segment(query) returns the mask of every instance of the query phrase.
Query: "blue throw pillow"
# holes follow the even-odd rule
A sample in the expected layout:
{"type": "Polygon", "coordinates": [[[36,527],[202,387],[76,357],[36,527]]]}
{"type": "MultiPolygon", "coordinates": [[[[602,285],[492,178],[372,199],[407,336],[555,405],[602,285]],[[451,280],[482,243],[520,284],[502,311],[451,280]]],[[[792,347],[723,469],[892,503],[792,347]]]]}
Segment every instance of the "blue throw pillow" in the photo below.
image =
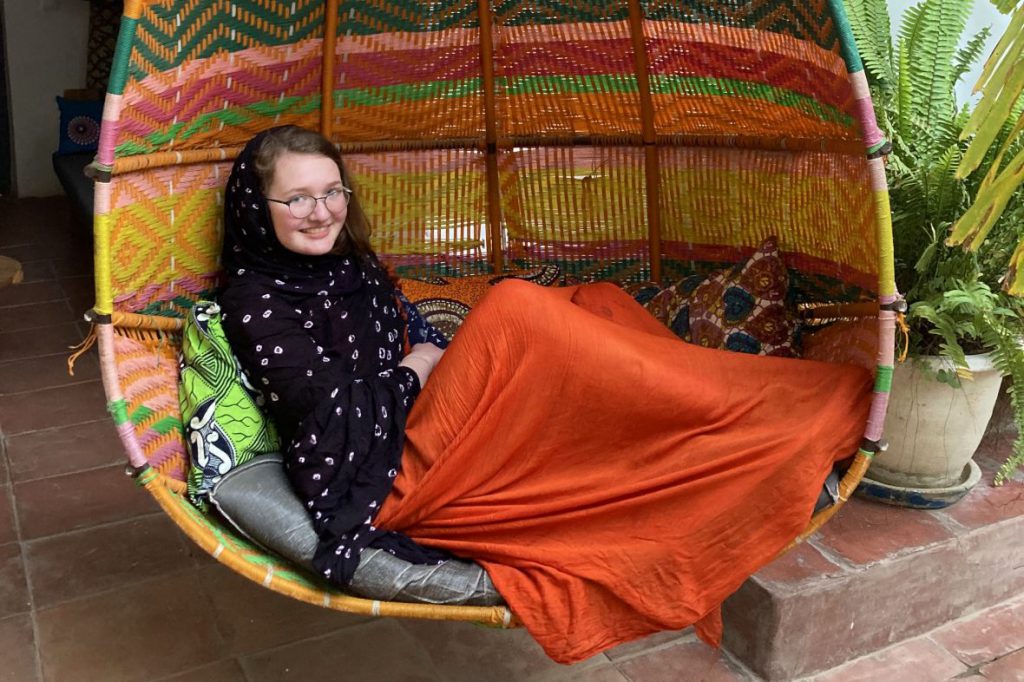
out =
{"type": "Polygon", "coordinates": [[[84,152],[95,151],[98,145],[103,106],[103,100],[71,100],[57,95],[56,99],[60,112],[60,132],[58,149],[56,153],[60,155],[84,152]]]}

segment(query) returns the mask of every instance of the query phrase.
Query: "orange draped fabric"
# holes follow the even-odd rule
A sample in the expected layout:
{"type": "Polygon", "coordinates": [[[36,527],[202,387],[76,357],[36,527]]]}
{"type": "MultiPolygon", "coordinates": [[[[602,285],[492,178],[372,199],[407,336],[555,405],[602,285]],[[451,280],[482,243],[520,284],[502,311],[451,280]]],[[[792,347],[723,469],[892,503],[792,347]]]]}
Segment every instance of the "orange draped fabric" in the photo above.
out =
{"type": "Polygon", "coordinates": [[[856,452],[869,407],[871,375],[859,367],[710,350],[682,342],[617,287],[608,283],[553,290],[510,279],[497,285],[472,311],[429,380],[410,415],[401,473],[377,520],[380,527],[404,531],[422,544],[444,548],[482,563],[515,614],[552,659],[568,664],[647,634],[697,624],[699,634],[714,645],[720,640],[719,604],[750,575],[773,558],[805,526],[832,463],[856,452]]]}

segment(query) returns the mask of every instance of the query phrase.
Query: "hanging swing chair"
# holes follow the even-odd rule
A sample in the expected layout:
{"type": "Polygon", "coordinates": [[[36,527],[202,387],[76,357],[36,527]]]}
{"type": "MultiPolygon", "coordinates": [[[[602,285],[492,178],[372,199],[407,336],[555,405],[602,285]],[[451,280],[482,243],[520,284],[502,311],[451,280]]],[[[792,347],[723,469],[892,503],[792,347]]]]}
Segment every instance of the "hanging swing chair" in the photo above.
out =
{"type": "Polygon", "coordinates": [[[499,627],[517,623],[507,607],[444,606],[364,600],[327,586],[195,508],[184,495],[188,456],[177,399],[182,322],[195,301],[211,297],[218,281],[224,187],[233,160],[248,139],[270,126],[290,123],[319,130],[338,144],[359,184],[364,208],[374,221],[373,248],[403,277],[480,275],[553,264],[579,281],[671,282],[741,262],[766,238],[774,235],[788,265],[793,296],[809,326],[829,322],[829,360],[869,364],[877,377],[862,445],[840,484],[839,502],[813,517],[797,543],[824,523],[853,492],[878,448],[891,377],[898,298],[893,279],[891,235],[882,155],[885,151],[841,0],[658,1],[606,0],[564,2],[348,0],[126,0],[106,102],[95,172],[96,305],[88,315],[95,325],[109,406],[136,478],[190,538],[231,569],[266,587],[302,601],[359,614],[473,621],[499,627]]]}

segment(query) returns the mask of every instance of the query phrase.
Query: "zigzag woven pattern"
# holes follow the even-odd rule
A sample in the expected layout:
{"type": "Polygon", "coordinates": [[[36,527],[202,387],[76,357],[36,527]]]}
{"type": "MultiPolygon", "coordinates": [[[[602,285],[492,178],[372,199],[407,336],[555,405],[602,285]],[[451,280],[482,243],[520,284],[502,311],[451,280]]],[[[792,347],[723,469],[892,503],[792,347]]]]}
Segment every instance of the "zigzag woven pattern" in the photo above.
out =
{"type": "Polygon", "coordinates": [[[140,79],[154,73],[171,70],[182,64],[214,55],[259,46],[281,45],[298,42],[307,37],[321,37],[324,5],[321,0],[292,0],[283,3],[270,0],[177,0],[148,4],[139,20],[129,73],[129,79],[140,79]]]}
{"type": "Polygon", "coordinates": [[[671,0],[641,0],[646,18],[656,20],[672,19],[688,23],[751,28],[787,35],[812,42],[829,51],[838,51],[839,42],[827,0],[811,0],[807,2],[789,2],[777,0],[727,0],[719,2],[699,1],[678,2],[671,0]]]}
{"type": "MultiPolygon", "coordinates": [[[[760,30],[659,21],[647,25],[657,133],[665,135],[727,135],[742,123],[747,136],[771,140],[780,137],[850,141],[858,139],[855,102],[839,56],[790,37],[760,30]]],[[[345,19],[360,29],[342,27],[336,53],[334,137],[341,141],[481,139],[485,130],[478,31],[462,10],[430,25],[435,30],[393,34],[366,34],[372,25],[380,31],[390,26],[365,16],[366,6],[345,19]]],[[[127,84],[118,156],[239,144],[270,124],[292,123],[314,127],[320,105],[319,80],[320,38],[310,37],[294,43],[223,49],[127,84]]],[[[548,24],[525,27],[516,23],[495,26],[495,65],[499,136],[530,137],[540,133],[617,138],[640,135],[640,108],[630,30],[626,21],[605,19],[601,22],[548,24]]],[[[406,16],[394,5],[383,16],[406,16]]]]}
{"type": "Polygon", "coordinates": [[[118,334],[115,338],[115,349],[118,359],[118,376],[128,407],[128,414],[139,442],[151,466],[175,480],[184,481],[187,468],[187,452],[184,444],[178,394],[178,353],[180,346],[180,337],[141,338],[118,334]]]}
{"type": "Polygon", "coordinates": [[[231,165],[210,163],[155,169],[116,176],[112,182],[111,219],[114,228],[111,235],[112,270],[111,275],[111,290],[117,309],[129,312],[142,311],[153,301],[194,300],[213,288],[213,279],[218,270],[222,228],[222,187],[231,165]]]}

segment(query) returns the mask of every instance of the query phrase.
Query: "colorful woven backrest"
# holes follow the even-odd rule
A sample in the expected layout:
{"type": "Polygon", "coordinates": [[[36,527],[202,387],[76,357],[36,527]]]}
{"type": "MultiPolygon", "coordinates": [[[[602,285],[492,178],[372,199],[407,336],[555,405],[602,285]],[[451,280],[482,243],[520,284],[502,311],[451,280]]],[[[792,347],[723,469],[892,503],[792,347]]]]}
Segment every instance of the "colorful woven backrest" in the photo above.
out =
{"type": "MultiPolygon", "coordinates": [[[[348,0],[127,0],[113,69],[96,165],[97,318],[106,361],[108,396],[133,462],[150,462],[178,478],[184,453],[176,409],[176,330],[183,311],[214,288],[219,265],[222,189],[236,152],[253,134],[274,124],[292,123],[321,130],[341,145],[374,228],[373,246],[403,274],[474,274],[553,262],[581,279],[670,280],[742,261],[768,236],[776,234],[800,303],[836,303],[835,315],[886,308],[893,298],[888,206],[879,152],[882,143],[840,0],[657,1],[348,0]]],[[[885,407],[892,317],[882,310],[879,396],[866,435],[877,440],[885,407]]]]}

